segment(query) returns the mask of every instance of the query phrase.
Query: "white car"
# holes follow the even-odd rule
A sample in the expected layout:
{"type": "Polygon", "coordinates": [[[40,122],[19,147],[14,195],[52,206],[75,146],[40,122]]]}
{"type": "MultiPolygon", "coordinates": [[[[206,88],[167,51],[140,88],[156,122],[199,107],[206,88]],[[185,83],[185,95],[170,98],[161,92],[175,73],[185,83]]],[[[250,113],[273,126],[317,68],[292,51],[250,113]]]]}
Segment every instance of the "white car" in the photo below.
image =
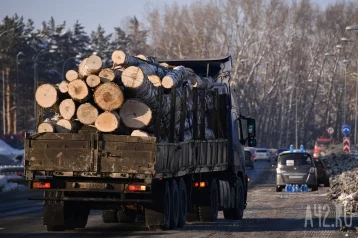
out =
{"type": "Polygon", "coordinates": [[[257,151],[256,152],[255,161],[261,160],[265,160],[269,162],[271,162],[271,158],[269,150],[265,148],[259,148],[255,150],[257,151]]]}

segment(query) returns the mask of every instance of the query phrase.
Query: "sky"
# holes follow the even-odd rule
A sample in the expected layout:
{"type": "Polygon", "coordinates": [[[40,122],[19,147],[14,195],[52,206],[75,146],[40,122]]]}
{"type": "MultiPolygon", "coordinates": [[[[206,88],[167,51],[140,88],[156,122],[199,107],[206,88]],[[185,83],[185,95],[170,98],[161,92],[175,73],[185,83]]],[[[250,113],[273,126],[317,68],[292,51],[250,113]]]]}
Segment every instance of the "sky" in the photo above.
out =
{"type": "MultiPolygon", "coordinates": [[[[17,0],[0,0],[0,17],[1,21],[5,16],[12,16],[16,13],[19,15],[24,17],[25,21],[30,18],[35,21],[35,27],[37,28],[41,27],[42,20],[48,21],[53,16],[58,25],[65,21],[67,28],[73,26],[77,19],[85,28],[88,33],[97,28],[99,24],[108,32],[112,31],[114,27],[123,26],[123,22],[130,17],[136,16],[140,21],[143,20],[147,9],[151,7],[156,7],[161,8],[166,4],[171,4],[176,2],[179,4],[189,4],[197,0],[101,0],[17,0]]],[[[312,0],[316,3],[323,7],[329,4],[338,1],[336,0],[312,0]]]]}

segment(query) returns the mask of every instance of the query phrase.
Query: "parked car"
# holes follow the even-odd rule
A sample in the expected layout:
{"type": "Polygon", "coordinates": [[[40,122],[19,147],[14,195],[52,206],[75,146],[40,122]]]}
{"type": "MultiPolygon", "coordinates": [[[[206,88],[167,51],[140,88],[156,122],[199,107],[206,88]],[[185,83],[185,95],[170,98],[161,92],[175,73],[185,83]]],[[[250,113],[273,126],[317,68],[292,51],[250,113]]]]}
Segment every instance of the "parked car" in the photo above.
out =
{"type": "Polygon", "coordinates": [[[318,158],[319,159],[314,159],[314,163],[317,169],[317,179],[319,184],[324,184],[325,187],[329,187],[330,185],[329,180],[329,176],[326,165],[325,164],[322,160],[318,158]]]}
{"type": "Polygon", "coordinates": [[[271,162],[271,159],[269,150],[265,148],[258,148],[260,149],[256,149],[256,151],[255,162],[259,160],[265,160],[269,162],[271,162]]]}
{"type": "Polygon", "coordinates": [[[278,160],[276,166],[276,191],[279,192],[284,188],[286,184],[299,185],[305,184],[315,192],[318,188],[317,169],[313,160],[310,154],[306,152],[300,152],[298,151],[294,152],[286,151],[288,152],[283,152],[279,155],[278,160]]]}
{"type": "Polygon", "coordinates": [[[251,167],[251,169],[254,169],[254,164],[255,152],[249,149],[244,148],[246,149],[244,150],[245,154],[245,166],[247,167],[251,167]]]}

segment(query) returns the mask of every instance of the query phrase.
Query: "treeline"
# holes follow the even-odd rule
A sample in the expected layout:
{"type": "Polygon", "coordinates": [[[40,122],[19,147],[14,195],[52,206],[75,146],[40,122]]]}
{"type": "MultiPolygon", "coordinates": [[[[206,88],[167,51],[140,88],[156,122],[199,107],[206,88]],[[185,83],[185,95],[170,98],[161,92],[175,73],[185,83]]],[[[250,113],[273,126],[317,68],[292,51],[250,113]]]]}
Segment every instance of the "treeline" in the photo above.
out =
{"type": "Polygon", "coordinates": [[[258,146],[280,147],[295,143],[296,131],[298,143],[307,145],[318,136],[323,135],[329,126],[335,127],[335,138],[340,138],[340,128],[343,124],[344,84],[344,59],[349,60],[346,73],[348,87],[347,96],[347,118],[346,123],[354,127],[355,111],[355,99],[358,57],[357,47],[358,41],[357,34],[345,32],[346,26],[358,24],[358,3],[351,1],[340,1],[323,9],[308,0],[302,0],[290,2],[282,0],[226,0],[222,1],[199,1],[186,5],[170,4],[161,9],[153,8],[148,10],[141,23],[136,17],[131,18],[125,26],[119,26],[107,33],[101,26],[90,34],[86,33],[82,24],[78,22],[72,26],[67,26],[65,22],[58,25],[53,18],[43,23],[41,29],[35,29],[32,20],[25,20],[19,16],[6,16],[0,26],[0,67],[5,79],[5,109],[6,133],[14,133],[17,124],[17,131],[34,129],[34,102],[33,98],[34,70],[34,60],[37,55],[39,83],[48,82],[55,83],[63,80],[63,71],[76,68],[76,55],[82,52],[81,59],[95,52],[103,58],[109,59],[110,54],[117,48],[132,55],[145,54],[161,58],[203,58],[218,57],[231,54],[233,58],[232,83],[236,99],[236,105],[240,113],[257,118],[258,146]],[[340,49],[335,47],[343,36],[353,40],[340,49]],[[16,58],[18,58],[18,78],[16,67],[16,58]],[[57,48],[51,54],[47,49],[57,48]],[[16,77],[19,81],[16,88],[16,77]],[[15,111],[17,116],[14,121],[15,111]]]}

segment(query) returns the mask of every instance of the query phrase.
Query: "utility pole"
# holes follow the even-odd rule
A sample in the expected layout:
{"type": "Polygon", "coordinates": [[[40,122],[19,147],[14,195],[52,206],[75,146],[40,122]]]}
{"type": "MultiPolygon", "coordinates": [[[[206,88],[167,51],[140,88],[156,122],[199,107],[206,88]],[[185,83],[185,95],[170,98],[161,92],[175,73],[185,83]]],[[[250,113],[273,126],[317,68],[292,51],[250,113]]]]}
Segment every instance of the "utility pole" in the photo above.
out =
{"type": "Polygon", "coordinates": [[[2,117],[3,125],[3,135],[7,134],[6,133],[6,121],[5,112],[6,108],[5,101],[5,73],[3,68],[2,70],[2,113],[3,119],[2,117]]]}

